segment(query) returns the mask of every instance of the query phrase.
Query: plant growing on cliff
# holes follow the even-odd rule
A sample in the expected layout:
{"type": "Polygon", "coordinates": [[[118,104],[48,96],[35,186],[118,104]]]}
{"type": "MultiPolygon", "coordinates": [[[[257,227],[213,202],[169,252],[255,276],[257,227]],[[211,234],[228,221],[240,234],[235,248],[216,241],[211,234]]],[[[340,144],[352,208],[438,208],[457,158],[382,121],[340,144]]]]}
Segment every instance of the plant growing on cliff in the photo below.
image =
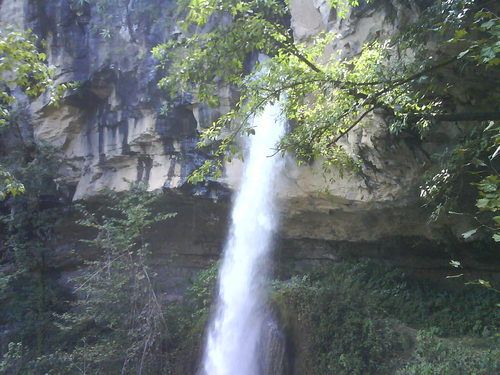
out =
{"type": "Polygon", "coordinates": [[[99,252],[97,260],[86,262],[87,267],[83,274],[73,281],[77,284],[75,291],[82,297],[75,303],[74,311],[61,316],[60,325],[68,343],[76,340],[75,346],[70,353],[62,351],[56,354],[69,371],[85,368],[87,372],[103,374],[120,372],[124,374],[133,373],[159,373],[166,368],[166,355],[164,347],[164,341],[169,329],[164,314],[164,303],[158,295],[153,280],[156,276],[149,263],[150,253],[146,232],[153,224],[173,217],[175,214],[158,214],[152,212],[152,207],[158,199],[157,195],[147,192],[144,186],[131,186],[130,191],[122,194],[107,192],[102,198],[108,203],[95,211],[82,207],[82,225],[95,231],[95,238],[86,242],[95,250],[99,252]]]}
{"type": "Polygon", "coordinates": [[[172,365],[177,371],[172,371],[174,374],[179,373],[183,373],[187,374],[196,373],[199,364],[193,359],[198,357],[201,352],[201,347],[203,344],[203,337],[208,321],[218,274],[218,263],[213,263],[212,265],[198,273],[187,290],[184,300],[180,303],[172,304],[167,308],[166,316],[170,323],[170,328],[168,340],[168,356],[172,365]]]}
{"type": "MultiPolygon", "coordinates": [[[[47,55],[39,50],[40,40],[30,31],[15,31],[7,28],[0,31],[0,132],[11,126],[16,127],[20,140],[24,143],[19,127],[17,116],[19,109],[19,104],[26,100],[35,99],[44,93],[48,93],[48,104],[57,104],[65,90],[75,87],[72,83],[57,85],[53,82],[54,69],[47,65],[47,55]]],[[[0,202],[10,194],[15,195],[25,192],[23,185],[15,179],[13,174],[0,164],[0,202]]]]}
{"type": "Polygon", "coordinates": [[[429,281],[425,281],[409,276],[399,269],[380,265],[373,262],[344,261],[317,268],[308,274],[288,280],[275,282],[271,299],[290,338],[300,349],[297,360],[298,372],[321,375],[328,374],[405,374],[492,374],[498,372],[497,358],[500,352],[494,336],[498,325],[494,318],[497,298],[495,292],[473,286],[463,287],[458,280],[453,281],[461,288],[450,290],[429,281]],[[484,345],[474,345],[478,342],[484,345]]]}
{"type": "Polygon", "coordinates": [[[39,146],[27,154],[22,150],[3,158],[2,162],[11,172],[14,178],[27,189],[23,195],[12,196],[0,203],[0,266],[0,325],[4,327],[3,338],[8,340],[0,350],[6,353],[3,363],[5,373],[20,373],[13,370],[27,371],[30,361],[50,351],[56,341],[53,314],[63,312],[67,306],[67,296],[57,281],[58,273],[53,267],[57,240],[56,226],[66,217],[64,198],[56,182],[61,162],[59,155],[49,146],[39,146]]]}
{"type": "Polygon", "coordinates": [[[498,156],[500,144],[500,125],[492,121],[491,122],[464,132],[457,146],[443,154],[438,156],[435,170],[429,171],[425,183],[422,187],[421,194],[428,206],[432,207],[431,219],[435,221],[444,216],[453,215],[469,216],[473,224],[473,228],[461,234],[465,241],[481,233],[491,235],[496,242],[500,242],[500,218],[498,214],[500,207],[500,192],[498,174],[498,156]]]}
{"type": "Polygon", "coordinates": [[[46,55],[38,50],[37,43],[37,38],[29,32],[4,31],[2,30],[0,34],[0,84],[1,88],[0,95],[0,126],[5,126],[10,122],[12,106],[17,102],[14,90],[17,88],[28,97],[33,98],[37,97],[50,88],[54,87],[52,79],[52,70],[46,65],[46,55]]]}
{"type": "Polygon", "coordinates": [[[418,331],[416,339],[416,349],[408,364],[396,372],[396,375],[445,375],[449,374],[458,375],[481,374],[486,375],[496,373],[500,370],[497,359],[498,352],[480,347],[468,346],[458,342],[448,341],[438,338],[436,334],[436,330],[430,330],[418,331]]]}
{"type": "MultiPolygon", "coordinates": [[[[17,89],[23,94],[31,98],[37,97],[41,94],[48,88],[52,86],[51,71],[45,63],[46,55],[38,51],[36,38],[29,32],[19,32],[4,30],[0,30],[0,129],[12,124],[14,115],[13,113],[17,101],[15,91],[17,89]]],[[[13,175],[0,164],[0,200],[3,200],[9,194],[16,195],[24,191],[23,185],[13,177],[13,175]]]]}

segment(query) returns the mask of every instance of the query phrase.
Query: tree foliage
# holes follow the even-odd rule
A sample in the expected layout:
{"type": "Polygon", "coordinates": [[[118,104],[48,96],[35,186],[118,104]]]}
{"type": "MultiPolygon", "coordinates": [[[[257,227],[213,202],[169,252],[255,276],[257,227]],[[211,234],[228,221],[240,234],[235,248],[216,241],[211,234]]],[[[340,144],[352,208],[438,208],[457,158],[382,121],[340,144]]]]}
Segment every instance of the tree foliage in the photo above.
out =
{"type": "MultiPolygon", "coordinates": [[[[500,24],[496,5],[486,0],[450,0],[434,2],[420,13],[413,23],[403,26],[387,40],[367,40],[361,51],[353,56],[324,52],[339,37],[328,32],[300,41],[295,40],[289,24],[289,10],[286,2],[269,0],[263,1],[219,0],[187,1],[182,2],[186,9],[184,25],[185,35],[156,47],[153,52],[166,74],[159,84],[173,97],[187,93],[194,94],[196,100],[214,106],[220,105],[220,88],[232,88],[237,94],[232,106],[202,133],[199,147],[207,149],[211,156],[191,177],[191,182],[197,182],[210,175],[219,177],[225,161],[240,153],[237,143],[238,135],[253,133],[251,118],[268,103],[281,100],[286,117],[290,120],[291,128],[277,147],[277,152],[291,152],[301,163],[320,159],[327,172],[333,168],[341,173],[346,169],[355,171],[361,167],[361,160],[342,145],[342,138],[357,127],[369,124],[367,120],[375,112],[384,119],[393,134],[424,138],[440,123],[447,122],[484,129],[491,121],[488,132],[465,130],[464,144],[458,144],[452,158],[438,160],[437,171],[428,171],[429,178],[423,185],[435,186],[431,179],[440,180],[442,188],[455,196],[441,192],[441,198],[432,200],[434,194],[426,194],[429,206],[434,206],[433,218],[460,209],[460,186],[452,184],[463,179],[463,173],[471,173],[480,153],[482,182],[477,178],[466,178],[476,189],[467,202],[472,202],[479,198],[478,207],[482,214],[481,229],[492,232],[495,239],[499,239],[495,215],[498,193],[490,190],[498,172],[498,103],[500,99],[498,67],[500,63],[500,24]],[[443,205],[442,198],[459,203],[443,205]],[[480,144],[480,148],[469,148],[466,143],[480,144]],[[258,52],[267,55],[268,59],[257,59],[258,52]],[[450,174],[457,178],[441,179],[450,174]]],[[[348,16],[350,8],[359,4],[355,1],[332,1],[340,16],[348,16]]]]}
{"type": "MultiPolygon", "coordinates": [[[[41,143],[37,145],[25,142],[20,135],[20,147],[0,152],[0,224],[2,242],[0,260],[3,267],[0,277],[0,325],[11,328],[13,333],[4,336],[11,341],[4,361],[0,363],[1,372],[18,373],[24,368],[24,363],[46,352],[55,341],[48,333],[54,330],[53,313],[64,311],[67,299],[63,290],[56,282],[57,273],[52,268],[56,238],[55,228],[64,217],[64,197],[57,182],[58,172],[62,162],[57,152],[51,147],[41,143]]],[[[48,92],[50,104],[56,103],[65,89],[72,85],[55,85],[53,79],[53,69],[46,64],[47,55],[39,51],[40,44],[37,38],[29,31],[18,32],[8,28],[0,30],[0,130],[4,135],[14,129],[21,135],[20,127],[17,117],[21,104],[48,92]]]]}
{"type": "Polygon", "coordinates": [[[497,150],[500,146],[500,125],[492,121],[464,132],[456,147],[435,156],[436,160],[435,167],[428,171],[421,189],[421,195],[428,206],[432,207],[431,220],[435,221],[450,215],[468,216],[474,224],[473,228],[463,233],[462,236],[466,241],[482,233],[491,235],[495,241],[499,241],[500,224],[498,216],[500,194],[499,189],[497,150]]]}
{"type": "Polygon", "coordinates": [[[2,90],[0,92],[0,126],[7,126],[11,117],[11,109],[16,101],[15,90],[16,88],[26,95],[31,98],[37,97],[43,93],[48,89],[54,87],[52,76],[53,72],[46,64],[46,54],[38,51],[37,38],[29,32],[5,31],[0,32],[0,85],[2,90]]]}
{"type": "MultiPolygon", "coordinates": [[[[167,350],[167,344],[170,339],[170,329],[176,324],[167,322],[168,316],[175,320],[181,318],[168,313],[171,309],[157,293],[155,282],[157,275],[152,269],[151,254],[146,232],[153,224],[174,217],[171,213],[157,214],[152,211],[160,196],[146,191],[145,186],[132,186],[129,192],[119,194],[109,191],[101,197],[103,204],[98,208],[79,206],[79,224],[93,233],[92,239],[83,241],[89,245],[85,252],[95,254],[91,260],[87,260],[78,275],[71,279],[77,298],[57,285],[51,264],[56,253],[56,228],[62,219],[74,220],[74,216],[62,215],[60,207],[42,209],[32,203],[29,210],[20,204],[32,198],[38,190],[27,183],[27,193],[14,199],[17,203],[15,213],[2,218],[8,226],[8,244],[14,258],[15,272],[2,274],[0,278],[0,299],[2,303],[0,318],[2,324],[20,324],[22,328],[14,330],[8,338],[10,342],[0,363],[1,370],[13,374],[78,374],[82,373],[105,374],[115,373],[132,374],[168,373],[172,355],[167,350]]],[[[35,178],[36,186],[48,187],[35,178]]]]}
{"type": "Polygon", "coordinates": [[[158,198],[155,194],[147,192],[144,186],[132,186],[130,191],[120,195],[111,191],[104,194],[104,199],[109,203],[96,212],[82,207],[83,218],[79,223],[95,231],[95,238],[87,241],[91,249],[96,249],[99,253],[97,259],[87,262],[87,267],[84,273],[76,279],[76,292],[83,297],[76,302],[74,310],[61,316],[60,326],[67,341],[77,338],[76,346],[69,352],[62,351],[58,354],[68,371],[73,372],[83,369],[92,373],[147,373],[160,372],[166,368],[163,345],[168,328],[165,318],[163,301],[159,300],[153,280],[156,276],[148,261],[150,253],[146,232],[153,224],[174,217],[171,213],[153,214],[151,207],[158,198]]]}
{"type": "MultiPolygon", "coordinates": [[[[76,87],[74,83],[56,85],[53,79],[54,71],[52,67],[48,66],[46,53],[40,51],[40,42],[36,36],[29,31],[15,31],[10,29],[0,30],[0,131],[9,126],[18,126],[16,116],[19,101],[26,98],[30,100],[38,97],[44,93],[48,93],[48,104],[57,104],[65,90],[76,87]]],[[[0,202],[10,194],[16,195],[24,192],[24,186],[14,178],[13,174],[0,164],[0,202]]]]}
{"type": "Polygon", "coordinates": [[[57,273],[53,268],[57,236],[55,228],[65,218],[64,199],[58,188],[56,180],[61,161],[57,153],[49,146],[40,146],[27,158],[23,150],[10,155],[10,160],[2,160],[9,169],[16,180],[26,188],[25,194],[10,197],[0,205],[0,231],[2,235],[2,246],[0,250],[0,261],[2,268],[0,275],[0,324],[11,331],[4,337],[11,341],[9,349],[13,359],[22,354],[22,359],[9,366],[9,370],[4,373],[20,373],[13,370],[19,365],[21,370],[23,364],[47,352],[55,342],[55,337],[49,334],[55,330],[53,314],[57,312],[63,312],[67,306],[67,296],[57,281],[57,273]]]}
{"type": "MultiPolygon", "coordinates": [[[[252,132],[250,118],[268,103],[284,97],[284,111],[294,126],[277,148],[281,151],[291,151],[301,162],[320,158],[340,169],[355,166],[354,155],[347,155],[338,141],[359,124],[377,108],[384,111],[394,132],[413,127],[423,134],[433,122],[448,120],[461,121],[460,114],[450,112],[445,104],[453,90],[461,82],[451,79],[446,80],[437,72],[469,64],[480,71],[498,65],[498,18],[485,1],[463,0],[440,1],[423,11],[419,20],[405,31],[386,41],[369,41],[358,55],[346,58],[335,54],[325,55],[325,48],[337,37],[330,33],[322,34],[306,41],[296,42],[288,24],[289,12],[286,4],[280,1],[197,0],[184,2],[188,10],[184,27],[189,35],[156,47],[153,52],[168,73],[159,83],[173,96],[187,91],[195,94],[197,100],[215,106],[219,104],[218,89],[222,87],[234,87],[240,95],[234,106],[202,134],[201,147],[218,145],[213,153],[214,161],[208,161],[191,179],[196,182],[205,175],[219,171],[224,157],[237,152],[234,140],[238,134],[252,132]],[[251,58],[257,53],[267,54],[270,58],[263,62],[254,61],[253,74],[249,70],[251,58]],[[448,54],[429,45],[430,38],[447,47],[448,54]]],[[[332,4],[340,7],[344,16],[347,1],[337,1],[332,4]]],[[[498,94],[491,93],[490,102],[498,94]]],[[[354,0],[348,5],[358,5],[354,0]]]]}

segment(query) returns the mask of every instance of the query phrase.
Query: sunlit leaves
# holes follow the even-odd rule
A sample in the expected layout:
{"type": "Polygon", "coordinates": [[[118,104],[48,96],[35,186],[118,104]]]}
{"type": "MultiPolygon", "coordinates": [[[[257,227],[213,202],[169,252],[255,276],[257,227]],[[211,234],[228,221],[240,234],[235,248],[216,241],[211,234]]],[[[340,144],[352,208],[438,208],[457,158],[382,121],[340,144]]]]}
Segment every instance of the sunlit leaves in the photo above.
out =
{"type": "Polygon", "coordinates": [[[4,200],[7,196],[11,195],[15,197],[19,194],[24,193],[25,189],[24,185],[20,182],[10,173],[3,169],[0,164],[0,201],[4,200]]]}
{"type": "Polygon", "coordinates": [[[470,239],[475,234],[477,233],[477,228],[473,229],[472,229],[463,233],[462,234],[463,239],[466,240],[470,239]]]}
{"type": "Polygon", "coordinates": [[[483,212],[488,212],[496,216],[493,216],[493,223],[492,234],[493,238],[496,242],[500,242],[500,218],[499,214],[500,210],[500,177],[496,174],[487,176],[482,180],[478,184],[479,197],[476,203],[478,209],[483,212]]]}
{"type": "MultiPolygon", "coordinates": [[[[54,102],[67,86],[56,88],[52,79],[53,70],[46,63],[47,56],[42,52],[38,51],[36,37],[29,32],[20,32],[9,30],[1,30],[0,35],[0,128],[12,124],[13,113],[17,99],[13,91],[18,89],[31,99],[37,97],[49,89],[51,98],[54,102]]],[[[0,167],[0,201],[4,199],[9,195],[16,195],[24,192],[24,186],[16,180],[14,176],[0,167]]]]}
{"type": "MultiPolygon", "coordinates": [[[[232,107],[201,135],[200,147],[205,147],[218,162],[206,162],[193,179],[198,181],[204,172],[218,175],[223,163],[221,159],[232,157],[237,149],[234,145],[239,135],[251,133],[251,117],[268,103],[285,98],[284,111],[292,126],[279,145],[279,151],[293,153],[301,163],[321,158],[326,168],[346,168],[358,165],[355,155],[347,155],[340,142],[342,137],[357,126],[362,126],[375,108],[383,109],[390,118],[390,129],[396,134],[411,127],[424,136],[434,123],[433,118],[444,110],[443,100],[452,84],[439,84],[435,72],[462,59],[477,58],[479,46],[488,47],[473,29],[464,27],[473,20],[485,35],[496,28],[494,19],[488,12],[474,16],[472,11],[474,0],[446,1],[435,4],[425,10],[421,20],[393,40],[368,42],[360,53],[347,59],[335,54],[325,54],[326,48],[337,36],[332,33],[319,34],[302,43],[296,42],[286,20],[288,11],[286,3],[270,0],[184,0],[183,5],[188,9],[186,26],[193,23],[197,29],[185,27],[186,35],[155,48],[154,54],[166,74],[159,84],[173,97],[187,93],[194,95],[194,100],[214,106],[220,106],[219,89],[231,87],[234,93],[232,107]],[[427,46],[428,39],[438,37],[445,43],[461,44],[456,56],[441,56],[427,46]],[[264,61],[255,62],[258,52],[270,57],[264,61]]],[[[329,4],[335,7],[339,16],[345,16],[349,7],[359,5],[355,0],[331,0],[329,4]]],[[[492,53],[485,50],[485,56],[492,53]]]]}
{"type": "Polygon", "coordinates": [[[358,6],[360,1],[356,0],[328,0],[328,2],[331,6],[335,8],[339,16],[342,18],[346,16],[349,10],[352,6],[358,6]]]}
{"type": "Polygon", "coordinates": [[[44,92],[47,88],[53,85],[51,69],[45,64],[46,55],[38,51],[36,44],[36,38],[28,32],[0,31],[0,86],[2,86],[0,93],[0,127],[4,126],[8,123],[10,116],[11,108],[16,99],[11,92],[15,87],[19,87],[26,95],[33,98],[38,96],[44,92]]]}

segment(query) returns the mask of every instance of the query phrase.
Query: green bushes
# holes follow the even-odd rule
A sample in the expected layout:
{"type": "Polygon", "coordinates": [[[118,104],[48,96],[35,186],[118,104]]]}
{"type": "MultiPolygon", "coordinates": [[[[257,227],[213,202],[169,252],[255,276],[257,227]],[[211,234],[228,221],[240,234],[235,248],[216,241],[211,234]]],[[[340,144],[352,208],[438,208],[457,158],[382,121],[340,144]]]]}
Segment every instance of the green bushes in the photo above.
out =
{"type": "Polygon", "coordinates": [[[67,295],[57,282],[58,273],[53,267],[54,259],[56,255],[54,249],[57,237],[54,227],[66,217],[64,200],[55,181],[60,163],[57,153],[50,147],[40,146],[36,148],[22,148],[1,159],[4,165],[9,167],[11,173],[26,189],[24,193],[15,196],[9,195],[6,200],[0,202],[0,231],[1,235],[0,262],[2,266],[0,274],[0,324],[5,342],[0,350],[7,352],[12,360],[22,354],[23,360],[18,362],[20,366],[37,356],[42,355],[54,345],[54,337],[49,333],[54,331],[53,313],[62,313],[67,307],[67,295]]]}
{"type": "Polygon", "coordinates": [[[500,370],[500,366],[498,360],[500,354],[499,350],[495,350],[476,347],[451,340],[447,340],[439,339],[431,329],[427,331],[419,331],[417,335],[417,343],[415,351],[410,361],[401,369],[397,371],[396,375],[480,375],[497,374],[500,370]]]}
{"type": "Polygon", "coordinates": [[[157,195],[146,191],[145,186],[131,186],[130,191],[122,194],[107,192],[103,198],[107,204],[99,207],[98,211],[81,208],[80,212],[83,217],[79,224],[94,230],[95,237],[87,242],[94,251],[98,251],[97,259],[87,262],[82,275],[75,280],[80,297],[70,312],[60,316],[59,327],[65,338],[66,345],[73,345],[72,349],[64,351],[70,356],[70,363],[67,371],[76,371],[84,366],[92,373],[148,373],[161,372],[166,366],[163,344],[168,334],[168,324],[164,315],[164,303],[158,297],[154,283],[155,274],[148,262],[150,251],[146,232],[154,223],[171,218],[173,214],[158,215],[152,212],[152,207],[158,199],[157,195]]]}
{"type": "MultiPolygon", "coordinates": [[[[421,334],[416,337],[416,329],[432,329],[432,333],[447,337],[467,335],[476,337],[491,336],[497,329],[494,320],[496,297],[494,292],[474,287],[460,288],[450,291],[427,282],[418,281],[407,276],[399,270],[370,263],[351,263],[347,262],[331,266],[302,277],[295,277],[288,281],[274,283],[272,299],[295,346],[292,350],[297,355],[296,366],[304,373],[321,375],[328,374],[393,374],[397,368],[404,368],[397,374],[424,374],[419,370],[423,365],[436,370],[428,374],[443,374],[432,355],[423,349],[430,350],[421,334]],[[410,359],[407,366],[402,367],[410,359]]],[[[451,345],[443,353],[452,361],[454,357],[473,358],[468,365],[461,368],[480,371],[490,359],[485,353],[481,360],[476,357],[476,351],[463,344],[455,347],[451,345]]],[[[495,344],[494,338],[481,338],[488,341],[490,346],[495,344]]],[[[454,368],[450,362],[445,368],[454,368]]],[[[462,341],[457,338],[448,342],[462,341]]]]}
{"type": "Polygon", "coordinates": [[[296,344],[302,346],[295,349],[299,357],[295,362],[300,372],[308,368],[310,374],[354,374],[373,374],[378,370],[386,374],[391,364],[391,358],[401,354],[411,343],[405,334],[396,330],[388,321],[378,316],[357,296],[341,285],[330,284],[307,278],[299,279],[295,279],[288,285],[279,286],[275,291],[274,298],[280,310],[284,310],[286,328],[296,344]]]}
{"type": "MultiPolygon", "coordinates": [[[[200,273],[181,302],[169,302],[158,297],[146,231],[154,223],[173,215],[154,215],[153,208],[158,197],[139,186],[133,186],[130,192],[119,194],[109,192],[98,209],[81,208],[82,225],[94,231],[89,243],[94,259],[80,268],[80,278],[75,280],[79,298],[76,302],[60,287],[56,268],[57,224],[73,208],[63,201],[56,180],[60,162],[53,150],[41,148],[27,156],[24,164],[13,163],[12,171],[27,189],[25,193],[11,198],[2,208],[1,222],[5,244],[2,255],[2,265],[9,264],[10,271],[0,274],[0,323],[11,330],[0,363],[0,373],[25,374],[76,374],[84,371],[95,374],[133,373],[154,374],[191,374],[196,372],[217,273],[216,264],[200,273]]],[[[290,353],[297,373],[310,375],[377,374],[383,375],[492,374],[498,372],[495,362],[498,328],[495,319],[497,296],[493,290],[472,286],[464,287],[461,280],[447,280],[455,287],[448,289],[411,278],[398,269],[365,262],[343,262],[320,269],[307,275],[273,283],[272,300],[293,345],[290,353]]]]}
{"type": "Polygon", "coordinates": [[[132,186],[129,192],[119,194],[107,191],[97,209],[79,207],[80,226],[89,228],[94,237],[87,241],[90,253],[96,254],[93,260],[84,262],[77,276],[72,279],[78,299],[63,291],[52,268],[57,245],[56,226],[62,219],[75,220],[61,213],[70,207],[53,203],[47,208],[42,198],[48,194],[58,197],[53,184],[57,164],[51,170],[48,157],[43,154],[21,168],[32,177],[25,182],[24,174],[18,173],[26,187],[26,193],[14,198],[10,203],[10,214],[1,218],[7,230],[7,253],[14,271],[0,275],[0,323],[13,327],[5,353],[0,360],[2,371],[15,374],[75,374],[83,372],[97,374],[120,373],[163,373],[168,366],[165,345],[169,332],[169,324],[165,319],[166,302],[158,297],[154,281],[155,275],[150,265],[150,249],[145,233],[153,223],[170,218],[173,214],[156,214],[151,210],[159,196],[147,192],[144,186],[132,186]],[[36,168],[38,158],[42,158],[42,168],[36,168]]]}
{"type": "Polygon", "coordinates": [[[167,320],[170,324],[168,347],[168,355],[171,366],[170,371],[174,374],[187,374],[196,373],[198,363],[197,359],[201,358],[201,353],[204,333],[208,320],[212,303],[212,297],[217,278],[218,270],[218,263],[214,263],[209,267],[202,271],[196,276],[187,292],[185,299],[180,303],[170,305],[166,312],[167,320]]]}

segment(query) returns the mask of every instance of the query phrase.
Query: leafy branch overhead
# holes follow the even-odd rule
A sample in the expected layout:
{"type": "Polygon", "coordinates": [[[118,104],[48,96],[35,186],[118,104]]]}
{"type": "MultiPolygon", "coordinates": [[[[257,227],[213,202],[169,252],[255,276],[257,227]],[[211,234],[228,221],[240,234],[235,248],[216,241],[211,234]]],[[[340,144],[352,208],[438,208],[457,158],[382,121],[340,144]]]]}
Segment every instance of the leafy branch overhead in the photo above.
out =
{"type": "MultiPolygon", "coordinates": [[[[38,51],[36,44],[36,38],[28,32],[20,32],[10,31],[4,32],[3,29],[0,33],[0,129],[4,128],[13,123],[14,119],[15,104],[17,100],[14,91],[16,88],[30,98],[34,98],[40,95],[53,84],[51,77],[52,73],[50,69],[45,63],[46,55],[38,51]]],[[[24,192],[24,186],[8,171],[0,164],[0,201],[4,200],[8,195],[16,195],[24,192]]]]}
{"type": "Polygon", "coordinates": [[[35,98],[39,96],[47,90],[55,94],[55,86],[52,78],[53,74],[53,70],[46,64],[47,57],[45,53],[39,51],[37,45],[37,38],[29,32],[5,31],[0,32],[0,86],[2,86],[0,93],[0,127],[8,125],[12,109],[17,99],[14,90],[17,88],[30,98],[35,98]]]}
{"type": "MultiPolygon", "coordinates": [[[[499,62],[499,19],[484,1],[461,0],[438,2],[425,10],[417,21],[391,39],[383,41],[368,41],[359,54],[349,58],[336,53],[325,52],[338,36],[326,32],[303,42],[295,41],[289,23],[289,10],[283,2],[271,0],[185,0],[186,18],[183,25],[186,35],[156,47],[153,52],[166,74],[159,84],[173,97],[187,92],[195,95],[197,100],[215,107],[220,105],[219,91],[227,86],[238,92],[238,101],[210,127],[203,132],[200,146],[212,149],[212,160],[206,162],[191,178],[194,183],[208,174],[219,175],[224,159],[238,152],[235,142],[236,135],[252,132],[249,119],[268,103],[285,96],[284,111],[294,126],[278,147],[278,151],[291,151],[301,162],[321,157],[327,166],[334,166],[340,169],[356,167],[355,155],[348,155],[339,143],[340,139],[357,126],[377,108],[383,111],[394,133],[414,127],[422,134],[434,123],[442,121],[475,121],[500,119],[500,114],[487,105],[477,110],[456,111],[448,106],[451,93],[461,85],[461,81],[449,76],[448,72],[460,69],[464,75],[474,70],[473,76],[493,71],[499,62]],[[430,39],[447,47],[448,54],[428,43],[430,39]],[[257,52],[270,56],[265,61],[257,60],[257,52]]],[[[358,5],[357,1],[330,1],[340,16],[347,16],[349,7],[358,5]]],[[[485,102],[490,104],[498,93],[492,92],[485,102]]]]}
{"type": "MultiPolygon", "coordinates": [[[[18,100],[24,96],[31,100],[47,92],[49,104],[57,104],[65,90],[76,87],[76,83],[56,84],[53,79],[54,71],[47,63],[47,57],[45,53],[39,51],[39,41],[36,36],[29,31],[14,31],[9,29],[0,31],[0,130],[9,126],[17,126],[16,117],[18,100]]],[[[10,194],[14,195],[24,192],[24,186],[16,180],[14,176],[0,165],[0,201],[4,199],[10,194]]]]}

